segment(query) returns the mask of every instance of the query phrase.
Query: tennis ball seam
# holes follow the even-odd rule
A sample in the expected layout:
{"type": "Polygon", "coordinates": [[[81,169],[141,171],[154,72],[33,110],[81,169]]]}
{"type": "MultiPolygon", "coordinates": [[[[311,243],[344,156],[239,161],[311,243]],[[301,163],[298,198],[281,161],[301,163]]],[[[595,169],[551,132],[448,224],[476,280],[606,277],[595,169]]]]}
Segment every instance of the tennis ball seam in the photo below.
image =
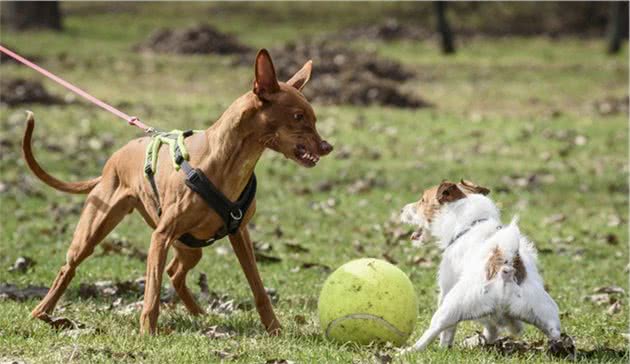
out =
{"type": "Polygon", "coordinates": [[[325,333],[326,337],[330,337],[329,335],[331,330],[337,325],[346,320],[352,319],[371,320],[377,321],[382,324],[401,339],[406,339],[407,335],[400,330],[389,322],[381,317],[372,314],[362,313],[358,313],[354,314],[351,314],[340,317],[330,322],[327,327],[325,333]]]}

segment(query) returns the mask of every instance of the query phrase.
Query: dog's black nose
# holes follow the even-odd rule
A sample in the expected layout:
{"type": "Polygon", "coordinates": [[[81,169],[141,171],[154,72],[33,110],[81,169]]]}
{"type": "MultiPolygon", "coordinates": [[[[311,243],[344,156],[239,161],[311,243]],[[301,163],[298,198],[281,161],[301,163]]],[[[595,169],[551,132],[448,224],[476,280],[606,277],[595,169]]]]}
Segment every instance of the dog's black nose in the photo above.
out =
{"type": "Polygon", "coordinates": [[[323,139],[320,143],[319,148],[322,155],[324,155],[328,154],[334,149],[333,146],[326,141],[324,140],[323,139]]]}

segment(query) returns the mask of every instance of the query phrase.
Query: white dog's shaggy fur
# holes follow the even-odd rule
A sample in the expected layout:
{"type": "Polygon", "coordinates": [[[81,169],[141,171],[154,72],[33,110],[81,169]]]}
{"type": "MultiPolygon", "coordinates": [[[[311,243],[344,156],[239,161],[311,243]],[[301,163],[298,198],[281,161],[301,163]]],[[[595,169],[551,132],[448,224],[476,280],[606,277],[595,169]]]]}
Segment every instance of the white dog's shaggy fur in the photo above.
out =
{"type": "MultiPolygon", "coordinates": [[[[478,320],[484,327],[483,338],[486,343],[494,342],[501,328],[517,336],[522,329],[522,322],[530,323],[540,329],[552,340],[560,339],[561,331],[558,307],[546,291],[536,266],[536,252],[534,247],[520,232],[515,218],[508,226],[502,226],[498,209],[492,201],[485,196],[490,191],[466,181],[456,184],[447,182],[426,191],[420,201],[406,205],[402,211],[401,218],[403,222],[415,225],[437,238],[443,251],[443,257],[439,270],[439,281],[440,293],[437,310],[432,318],[430,326],[421,337],[408,351],[423,350],[440,334],[440,346],[451,346],[458,322],[466,320],[478,320]]],[[[413,239],[425,235],[414,233],[413,239]]]]}

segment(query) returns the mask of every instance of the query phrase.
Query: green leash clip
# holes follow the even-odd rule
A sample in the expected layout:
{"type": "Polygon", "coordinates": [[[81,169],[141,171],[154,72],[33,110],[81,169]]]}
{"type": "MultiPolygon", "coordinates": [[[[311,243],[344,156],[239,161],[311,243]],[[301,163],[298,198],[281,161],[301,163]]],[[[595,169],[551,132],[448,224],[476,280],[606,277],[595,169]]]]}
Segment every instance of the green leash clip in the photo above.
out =
{"type": "Polygon", "coordinates": [[[155,175],[157,172],[157,166],[160,147],[164,144],[168,144],[174,169],[178,171],[182,162],[189,160],[189,154],[184,143],[184,139],[196,132],[201,132],[201,130],[188,130],[184,131],[178,130],[173,130],[169,132],[156,132],[152,135],[149,143],[146,148],[145,157],[144,174],[150,184],[155,196],[155,200],[158,216],[162,213],[157,186],[155,179],[155,175]]]}
{"type": "Polygon", "coordinates": [[[189,130],[183,131],[175,129],[169,132],[159,132],[154,134],[151,138],[151,140],[147,146],[145,156],[145,176],[157,174],[157,166],[160,148],[164,144],[168,143],[173,165],[176,171],[180,169],[180,163],[184,160],[189,160],[189,154],[184,143],[184,139],[196,132],[200,132],[200,130],[189,130]]]}

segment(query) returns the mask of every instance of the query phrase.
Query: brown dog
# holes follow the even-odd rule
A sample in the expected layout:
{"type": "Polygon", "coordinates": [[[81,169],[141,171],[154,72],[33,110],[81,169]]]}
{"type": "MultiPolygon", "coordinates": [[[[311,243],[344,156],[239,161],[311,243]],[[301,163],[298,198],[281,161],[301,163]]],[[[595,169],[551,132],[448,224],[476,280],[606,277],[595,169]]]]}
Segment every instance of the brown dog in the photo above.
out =
{"type": "MultiPolygon", "coordinates": [[[[105,165],[102,176],[83,182],[63,182],[46,173],[34,159],[30,145],[35,122],[30,114],[23,141],[24,158],[35,175],[50,186],[68,193],[89,193],[66,258],[66,263],[61,269],[46,296],[32,312],[32,316],[48,322],[56,304],[73,277],[77,266],[93,252],[95,247],[124,217],[135,209],[139,211],[146,223],[154,229],[148,255],[143,311],[140,317],[140,332],[156,334],[161,283],[169,247],[174,246],[175,255],[166,270],[177,293],[191,314],[204,313],[186,286],[186,275],[201,259],[203,250],[189,248],[177,240],[182,234],[188,233],[199,239],[206,239],[214,235],[223,225],[221,218],[195,193],[185,185],[183,172],[174,170],[167,148],[162,148],[156,177],[163,213],[158,218],[152,189],[143,174],[145,150],[149,141],[148,136],[133,140],[112,155],[105,165]]],[[[300,92],[310,77],[312,64],[309,60],[287,83],[277,81],[272,61],[267,51],[262,49],[255,59],[255,80],[253,90],[238,98],[211,127],[186,139],[191,165],[201,169],[214,185],[229,199],[236,200],[247,184],[258,160],[265,149],[270,148],[306,167],[314,167],[321,156],[332,152],[332,146],[322,139],[315,128],[316,117],[310,104],[300,92]]],[[[247,225],[255,211],[255,200],[246,213],[239,230],[228,237],[254,295],[255,304],[266,330],[271,334],[278,334],[281,328],[258,272],[247,225]]]]}

